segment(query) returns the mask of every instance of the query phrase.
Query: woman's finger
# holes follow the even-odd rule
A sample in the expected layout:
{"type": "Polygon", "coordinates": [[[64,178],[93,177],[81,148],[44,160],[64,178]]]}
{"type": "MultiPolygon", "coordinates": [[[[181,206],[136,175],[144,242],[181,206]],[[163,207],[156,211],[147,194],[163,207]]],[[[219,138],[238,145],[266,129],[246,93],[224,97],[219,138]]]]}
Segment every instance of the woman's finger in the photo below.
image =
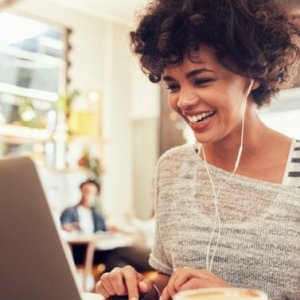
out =
{"type": "Polygon", "coordinates": [[[101,280],[99,281],[98,282],[95,287],[95,291],[103,296],[103,297],[108,298],[110,295],[106,290],[103,285],[102,281],[101,280]]]}
{"type": "Polygon", "coordinates": [[[102,285],[106,292],[110,295],[115,295],[116,293],[113,286],[112,285],[110,275],[110,273],[104,273],[101,277],[100,279],[102,283],[102,285]]]}
{"type": "Polygon", "coordinates": [[[142,294],[146,294],[150,292],[153,288],[154,290],[153,283],[149,280],[144,280],[144,279],[140,281],[139,282],[138,284],[139,290],[142,294]]]}
{"type": "Polygon", "coordinates": [[[127,266],[123,268],[123,275],[127,290],[129,300],[135,300],[139,299],[138,282],[138,274],[134,268],[130,266],[127,266]]]}
{"type": "Polygon", "coordinates": [[[180,290],[181,286],[187,282],[188,280],[194,276],[194,270],[190,268],[181,268],[183,269],[178,269],[176,273],[176,276],[174,276],[173,283],[172,281],[174,291],[177,292],[180,290]]]}
{"type": "Polygon", "coordinates": [[[127,295],[127,289],[124,280],[123,275],[120,268],[115,268],[110,274],[111,285],[116,295],[120,296],[123,295],[127,295]]]}
{"type": "Polygon", "coordinates": [[[138,283],[143,280],[143,276],[137,272],[132,266],[127,266],[123,268],[115,268],[112,272],[108,273],[104,273],[101,277],[99,282],[97,283],[95,288],[96,292],[100,294],[106,298],[110,296],[116,296],[128,295],[128,299],[139,299],[139,292],[138,283]]]}
{"type": "Polygon", "coordinates": [[[165,288],[164,289],[161,294],[160,300],[169,300],[171,297],[168,291],[167,287],[165,288]]]}
{"type": "Polygon", "coordinates": [[[180,289],[181,285],[182,285],[195,275],[195,274],[200,271],[189,267],[183,267],[185,268],[176,269],[172,275],[170,279],[166,288],[168,289],[168,293],[170,296],[174,296],[180,289]]]}
{"type": "Polygon", "coordinates": [[[193,278],[189,280],[182,285],[181,286],[179,290],[177,290],[179,291],[177,292],[191,289],[195,289],[204,287],[204,284],[201,283],[201,279],[197,278],[193,278]]]}

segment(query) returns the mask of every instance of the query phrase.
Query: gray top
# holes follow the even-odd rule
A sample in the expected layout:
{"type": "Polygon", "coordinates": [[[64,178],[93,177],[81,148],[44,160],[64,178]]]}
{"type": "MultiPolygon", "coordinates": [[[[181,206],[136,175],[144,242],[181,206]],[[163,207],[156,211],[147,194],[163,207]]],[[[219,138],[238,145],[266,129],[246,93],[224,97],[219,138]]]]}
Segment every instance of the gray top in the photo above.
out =
{"type": "MultiPolygon", "coordinates": [[[[300,176],[297,181],[293,172],[293,180],[289,180],[289,175],[285,176],[283,184],[275,184],[238,175],[234,175],[223,188],[219,196],[219,207],[221,222],[221,235],[214,261],[212,272],[229,282],[232,286],[248,288],[254,288],[264,291],[274,300],[300,300],[300,188],[300,176]]],[[[195,151],[195,146],[183,145],[172,149],[165,153],[158,162],[156,179],[157,197],[156,238],[154,247],[150,259],[150,264],[159,271],[170,275],[173,269],[185,266],[189,266],[201,269],[205,268],[206,253],[214,223],[214,209],[212,188],[205,168],[205,164],[195,151]]],[[[216,189],[232,174],[209,164],[209,169],[216,189]]],[[[295,141],[288,159],[294,163],[287,163],[287,169],[291,168],[295,169],[295,162],[300,156],[300,142],[295,141]]],[[[216,240],[216,234],[211,245],[213,250],[216,240]]]]}

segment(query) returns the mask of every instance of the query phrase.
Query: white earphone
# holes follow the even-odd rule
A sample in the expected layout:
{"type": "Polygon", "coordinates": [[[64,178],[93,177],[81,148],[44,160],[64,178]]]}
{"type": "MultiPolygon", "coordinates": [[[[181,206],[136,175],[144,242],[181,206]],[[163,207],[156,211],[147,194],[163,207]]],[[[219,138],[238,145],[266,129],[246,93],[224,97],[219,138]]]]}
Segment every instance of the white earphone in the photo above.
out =
{"type": "Polygon", "coordinates": [[[207,247],[206,258],[206,269],[211,271],[214,260],[215,255],[217,250],[220,237],[221,227],[221,223],[218,205],[219,200],[218,197],[222,189],[230,180],[235,174],[240,163],[241,157],[243,151],[244,131],[245,123],[245,119],[247,104],[247,99],[252,89],[254,82],[252,78],[247,90],[246,95],[243,99],[241,104],[241,108],[244,109],[243,114],[242,120],[241,137],[240,144],[235,162],[233,171],[227,179],[223,183],[217,191],[216,190],[214,183],[210,174],[207,162],[205,153],[204,148],[199,145],[199,155],[202,147],[202,151],[206,169],[212,189],[213,193],[213,202],[215,210],[215,217],[214,226],[211,234],[209,243],[207,247]],[[210,258],[211,246],[212,242],[215,232],[217,224],[218,226],[218,231],[216,243],[215,247],[210,258]]]}
{"type": "Polygon", "coordinates": [[[237,169],[240,162],[242,152],[243,148],[244,130],[246,109],[247,105],[246,106],[247,99],[252,89],[254,82],[254,81],[252,78],[251,80],[246,93],[246,97],[243,100],[241,106],[244,106],[243,110],[244,109],[242,122],[241,139],[240,146],[238,152],[238,153],[234,167],[234,172],[237,169]]]}

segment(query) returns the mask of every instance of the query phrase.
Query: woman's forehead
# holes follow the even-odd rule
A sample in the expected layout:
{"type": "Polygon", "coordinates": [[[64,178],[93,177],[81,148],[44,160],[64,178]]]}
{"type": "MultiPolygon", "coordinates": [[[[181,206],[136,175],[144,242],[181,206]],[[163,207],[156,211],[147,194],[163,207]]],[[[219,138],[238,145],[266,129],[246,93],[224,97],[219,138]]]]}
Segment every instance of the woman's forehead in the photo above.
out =
{"type": "Polygon", "coordinates": [[[183,58],[182,62],[176,65],[169,65],[164,68],[163,74],[164,76],[167,74],[172,73],[175,71],[181,71],[183,72],[190,69],[201,67],[201,68],[206,67],[216,68],[217,67],[221,67],[221,66],[216,57],[213,49],[206,47],[201,47],[200,49],[190,54],[185,54],[183,58]]]}

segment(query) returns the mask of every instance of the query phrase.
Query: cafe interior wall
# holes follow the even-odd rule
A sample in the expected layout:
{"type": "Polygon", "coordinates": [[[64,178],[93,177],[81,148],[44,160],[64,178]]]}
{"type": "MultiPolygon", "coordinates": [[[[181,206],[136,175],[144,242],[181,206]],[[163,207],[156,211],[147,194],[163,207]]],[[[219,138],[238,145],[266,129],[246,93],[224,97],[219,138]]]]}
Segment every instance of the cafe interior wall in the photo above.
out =
{"type": "MultiPolygon", "coordinates": [[[[22,14],[61,26],[70,28],[72,32],[70,40],[72,48],[70,55],[71,66],[69,72],[69,76],[71,80],[71,88],[75,88],[83,92],[87,92],[92,89],[100,91],[103,99],[103,120],[99,126],[103,126],[103,138],[105,142],[103,147],[104,171],[101,181],[102,185],[101,201],[105,213],[110,219],[118,220],[123,214],[134,210],[134,202],[139,201],[146,201],[145,209],[150,211],[152,203],[150,189],[154,171],[154,167],[157,157],[157,145],[158,137],[157,125],[159,117],[159,87],[148,82],[147,78],[140,72],[139,68],[128,47],[128,39],[129,25],[109,19],[93,16],[70,9],[50,1],[26,0],[20,2],[9,10],[13,12],[22,14]],[[147,124],[148,131],[143,136],[134,134],[136,119],[147,124]],[[148,157],[143,160],[139,160],[138,164],[134,162],[134,153],[143,151],[143,144],[147,145],[148,157]],[[145,196],[141,199],[133,199],[141,194],[140,187],[149,186],[149,191],[145,191],[145,196]],[[145,143],[138,143],[135,138],[144,139],[145,143]],[[141,149],[133,149],[133,145],[137,145],[141,149]],[[133,175],[138,173],[142,176],[135,176],[133,182],[133,175]],[[146,141],[150,138],[152,142],[146,141]]],[[[140,214],[148,215],[148,212],[142,211],[140,203],[140,214]]],[[[63,205],[68,205],[72,200],[68,199],[63,205]]]]}

